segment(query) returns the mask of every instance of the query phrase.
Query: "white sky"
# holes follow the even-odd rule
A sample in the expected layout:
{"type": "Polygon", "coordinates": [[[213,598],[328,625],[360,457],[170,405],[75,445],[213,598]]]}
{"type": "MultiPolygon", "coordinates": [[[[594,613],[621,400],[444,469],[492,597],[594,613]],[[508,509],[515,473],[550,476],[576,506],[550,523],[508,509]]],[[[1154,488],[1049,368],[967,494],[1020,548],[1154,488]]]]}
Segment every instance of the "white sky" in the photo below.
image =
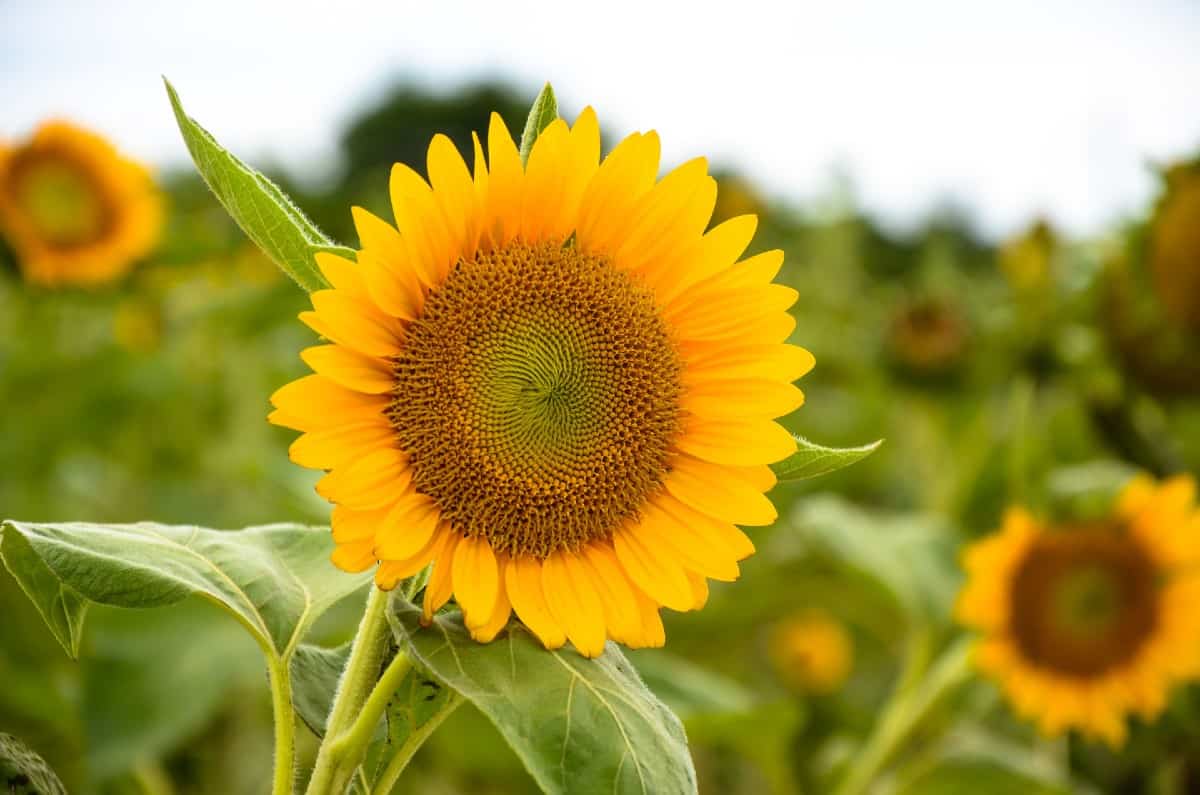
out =
{"type": "Polygon", "coordinates": [[[893,224],[912,224],[949,198],[969,208],[989,234],[1003,235],[1043,211],[1075,233],[1087,233],[1141,207],[1153,190],[1147,165],[1200,150],[1200,4],[1177,0],[1113,3],[1054,0],[996,2],[734,2],[472,3],[447,0],[412,2],[204,0],[192,4],[135,0],[0,0],[0,136],[22,136],[47,114],[65,114],[107,132],[131,153],[165,165],[185,159],[158,76],[170,76],[191,114],[250,163],[272,158],[311,172],[331,157],[339,125],[393,79],[405,75],[441,89],[482,76],[507,77],[531,92],[551,79],[566,111],[591,103],[615,134],[653,127],[661,132],[667,163],[699,154],[742,168],[776,194],[801,202],[825,192],[837,167],[850,171],[864,206],[893,224]]]}

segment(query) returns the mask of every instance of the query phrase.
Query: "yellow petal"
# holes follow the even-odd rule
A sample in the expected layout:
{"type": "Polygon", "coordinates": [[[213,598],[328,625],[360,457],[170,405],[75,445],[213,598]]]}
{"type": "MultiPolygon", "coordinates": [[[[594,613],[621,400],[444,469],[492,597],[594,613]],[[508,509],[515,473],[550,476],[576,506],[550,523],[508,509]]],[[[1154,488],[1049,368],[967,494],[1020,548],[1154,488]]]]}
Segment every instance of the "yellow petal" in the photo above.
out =
{"type": "Polygon", "coordinates": [[[482,625],[478,627],[467,626],[473,639],[481,643],[490,643],[508,623],[512,608],[504,587],[499,587],[491,617],[482,625]]]}
{"type": "Polygon", "coordinates": [[[405,245],[400,233],[395,227],[361,207],[355,206],[351,208],[353,222],[360,239],[361,248],[367,250],[380,261],[390,265],[402,262],[405,257],[405,245]]]}
{"type": "Polygon", "coordinates": [[[791,382],[801,377],[813,368],[815,361],[811,353],[800,347],[788,345],[740,345],[726,348],[718,348],[689,362],[683,373],[683,380],[690,385],[710,380],[768,379],[783,382],[791,382]]]}
{"type": "Polygon", "coordinates": [[[336,290],[319,290],[309,295],[316,313],[301,313],[301,319],[319,333],[331,340],[368,356],[381,357],[397,355],[401,351],[400,342],[404,330],[397,320],[384,314],[373,303],[355,298],[336,290]],[[315,325],[305,316],[315,314],[320,322],[315,325]]]}
{"type": "Polygon", "coordinates": [[[364,511],[352,509],[342,505],[335,505],[332,512],[331,519],[332,533],[334,541],[338,544],[365,541],[374,541],[378,529],[382,527],[382,523],[390,508],[386,506],[379,509],[364,511]]]}
{"type": "MultiPolygon", "coordinates": [[[[696,510],[675,498],[665,495],[656,502],[657,507],[678,521],[681,528],[680,537],[691,539],[687,542],[698,544],[708,549],[728,551],[736,561],[744,559],[755,553],[754,545],[744,532],[730,522],[720,520],[696,510]]],[[[741,477],[745,474],[744,470],[736,474],[741,477]]],[[[772,482],[775,477],[770,474],[772,482]]]]}
{"type": "Polygon", "coordinates": [[[395,431],[381,417],[377,420],[340,425],[307,432],[294,441],[289,448],[289,457],[295,464],[313,469],[333,469],[346,464],[378,448],[393,445],[395,441],[395,431]]]}
{"type": "Polygon", "coordinates": [[[322,345],[308,348],[301,352],[301,358],[317,373],[348,389],[367,394],[383,394],[391,391],[394,385],[394,376],[387,361],[361,354],[339,345],[322,345]]]}
{"type": "Polygon", "coordinates": [[[692,303],[684,305],[675,304],[671,315],[664,313],[664,317],[681,337],[689,339],[712,339],[736,336],[747,320],[784,312],[795,303],[799,295],[795,289],[777,284],[763,285],[694,295],[692,303]]]}
{"type": "Polygon", "coordinates": [[[360,253],[360,269],[372,301],[384,312],[395,318],[406,320],[413,320],[418,316],[423,305],[424,293],[418,273],[413,269],[407,257],[402,261],[388,266],[368,250],[360,253]]]}
{"type": "Polygon", "coordinates": [[[380,525],[376,542],[376,555],[382,560],[408,560],[428,545],[441,521],[440,507],[432,500],[412,489],[398,499],[380,525]]]}
{"type": "Polygon", "coordinates": [[[441,283],[447,273],[452,256],[450,235],[445,226],[443,215],[431,188],[420,175],[404,164],[398,163],[393,166],[390,178],[389,189],[396,221],[404,242],[403,256],[426,287],[433,287],[441,283]]]}
{"type": "Polygon", "coordinates": [[[348,389],[321,375],[313,374],[301,378],[282,387],[271,396],[270,401],[279,410],[268,417],[271,422],[304,431],[357,422],[365,422],[384,419],[383,413],[390,401],[386,396],[367,395],[348,389]]]}
{"type": "Polygon", "coordinates": [[[331,562],[340,569],[347,572],[354,573],[365,571],[375,564],[376,560],[371,550],[371,542],[355,542],[337,546],[331,556],[331,562]]]}
{"type": "Polygon", "coordinates": [[[572,552],[557,552],[544,559],[542,567],[542,581],[544,594],[551,613],[578,651],[585,657],[593,658],[603,653],[606,637],[603,608],[582,561],[572,552]]]}
{"type": "Polygon", "coordinates": [[[654,288],[664,266],[682,247],[698,242],[711,216],[717,195],[716,182],[707,175],[707,161],[703,158],[696,158],[677,167],[645,194],[634,214],[634,223],[616,248],[612,259],[622,269],[643,273],[648,284],[654,288]]]}
{"type": "Polygon", "coordinates": [[[446,537],[452,533],[449,524],[443,522],[425,546],[411,557],[403,560],[381,560],[375,578],[377,586],[384,590],[390,590],[396,586],[400,580],[414,576],[428,565],[445,542],[446,537]]]}
{"type": "Polygon", "coordinates": [[[496,558],[489,542],[481,536],[469,536],[460,541],[455,550],[453,570],[453,587],[456,599],[463,611],[464,622],[469,628],[484,626],[491,617],[496,603],[499,580],[496,558]]]}
{"type": "Polygon", "coordinates": [[[527,162],[525,173],[524,201],[520,233],[525,240],[546,240],[548,232],[561,208],[564,180],[567,167],[569,130],[563,119],[557,119],[545,128],[537,138],[527,162]]]}
{"type": "Polygon", "coordinates": [[[435,554],[435,558],[429,581],[426,586],[423,604],[422,624],[427,626],[431,623],[434,613],[448,601],[453,591],[452,576],[455,549],[462,535],[455,531],[441,533],[441,543],[435,554]]]}
{"type": "Polygon", "coordinates": [[[366,290],[360,270],[355,262],[327,252],[318,252],[314,256],[317,265],[326,279],[335,289],[343,291],[347,294],[359,297],[366,296],[366,290]]]}
{"type": "Polygon", "coordinates": [[[628,642],[640,633],[640,613],[628,580],[618,562],[612,548],[604,543],[593,543],[581,547],[580,556],[588,566],[594,588],[600,598],[609,635],[620,642],[628,642]]]}
{"type": "Polygon", "coordinates": [[[773,380],[757,379],[753,380],[710,380],[699,383],[686,390],[679,401],[682,409],[698,417],[714,420],[734,420],[748,418],[760,418],[773,419],[788,414],[804,404],[804,393],[792,384],[773,380]]]}
{"type": "Polygon", "coordinates": [[[398,497],[402,496],[411,481],[411,471],[408,466],[407,456],[395,448],[382,448],[371,452],[346,466],[329,473],[316,484],[317,492],[328,500],[360,510],[367,510],[393,504],[398,497]]]}
{"type": "Polygon", "coordinates": [[[770,500],[744,480],[730,473],[726,467],[701,461],[689,456],[678,456],[664,482],[668,492],[684,503],[707,515],[735,524],[757,526],[773,524],[778,514],[770,500]]]}
{"type": "Polygon", "coordinates": [[[510,559],[505,566],[504,577],[507,594],[518,617],[542,643],[548,649],[559,648],[566,642],[566,635],[550,611],[542,586],[542,562],[534,558],[522,556],[510,559]]]}
{"type": "Polygon", "coordinates": [[[636,594],[641,618],[641,633],[636,642],[628,644],[633,648],[660,648],[665,645],[665,632],[659,612],[658,605],[642,594],[636,594]]]}
{"type": "Polygon", "coordinates": [[[643,506],[641,521],[635,529],[639,539],[645,546],[656,549],[661,556],[671,556],[680,562],[686,571],[700,572],[707,576],[724,581],[734,581],[740,574],[733,551],[725,546],[720,535],[706,527],[696,528],[687,526],[656,504],[643,506]]]}
{"type": "Polygon", "coordinates": [[[456,258],[471,253],[464,250],[467,239],[475,236],[475,227],[477,222],[476,197],[472,178],[461,155],[450,138],[443,134],[437,134],[432,139],[427,152],[427,169],[434,194],[442,211],[449,235],[450,248],[456,258]]]}
{"type": "Polygon", "coordinates": [[[731,267],[749,245],[757,228],[757,218],[753,215],[744,215],[727,220],[708,231],[701,240],[695,254],[681,252],[674,262],[666,267],[658,280],[656,292],[662,304],[669,303],[688,288],[731,267]]]}
{"type": "Polygon", "coordinates": [[[491,113],[487,138],[489,171],[489,180],[486,215],[491,224],[491,233],[495,245],[502,246],[518,234],[523,210],[524,172],[516,144],[499,114],[491,113]]]}
{"type": "Polygon", "coordinates": [[[701,610],[706,605],[709,595],[709,587],[705,577],[697,573],[689,572],[688,575],[693,593],[693,610],[701,610]]]}
{"type": "Polygon", "coordinates": [[[710,420],[702,418],[693,418],[687,425],[686,431],[675,441],[678,448],[698,458],[715,463],[739,466],[749,466],[773,463],[788,457],[797,450],[795,439],[779,424],[770,420],[710,420]]]}
{"type": "Polygon", "coordinates": [[[658,172],[660,145],[658,134],[651,132],[644,135],[634,133],[620,142],[604,160],[584,192],[580,207],[577,225],[577,245],[587,253],[608,254],[623,239],[630,225],[636,221],[635,214],[641,196],[651,189],[658,172]]]}
{"type": "Polygon", "coordinates": [[[636,529],[625,527],[617,530],[613,535],[615,554],[625,572],[638,587],[657,602],[673,610],[684,611],[689,609],[692,602],[692,595],[684,570],[673,555],[665,552],[658,546],[648,546],[639,539],[636,529]]]}

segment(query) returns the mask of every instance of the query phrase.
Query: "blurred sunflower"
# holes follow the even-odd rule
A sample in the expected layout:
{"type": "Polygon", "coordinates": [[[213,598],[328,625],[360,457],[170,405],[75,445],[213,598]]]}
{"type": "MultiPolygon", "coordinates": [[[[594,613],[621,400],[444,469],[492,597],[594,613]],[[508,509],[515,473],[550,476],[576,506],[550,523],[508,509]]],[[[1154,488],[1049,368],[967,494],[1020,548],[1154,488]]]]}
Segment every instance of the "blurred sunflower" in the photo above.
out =
{"type": "Polygon", "coordinates": [[[109,142],[97,135],[61,120],[44,123],[27,142],[13,147],[0,146],[0,230],[12,245],[26,280],[43,285],[92,285],[110,281],[126,273],[137,259],[147,254],[156,243],[162,223],[162,197],[145,168],[119,155],[109,142]]]}
{"type": "Polygon", "coordinates": [[[1165,174],[1165,191],[1158,205],[1150,227],[1149,248],[1150,268],[1156,293],[1172,319],[1187,328],[1200,331],[1200,161],[1173,166],[1165,174]]]}
{"type": "Polygon", "coordinates": [[[306,432],[290,448],[296,463],[328,471],[317,491],[332,502],[336,565],[355,572],[377,565],[376,583],[386,589],[434,562],[423,603],[427,621],[453,594],[475,639],[488,642],[515,613],[548,648],[570,641],[586,656],[599,655],[608,637],[631,646],[657,646],[665,640],[658,609],[695,610],[707,601],[707,579],[734,580],[754,545],[736,525],[770,525],[777,513],[765,493],[776,481],[768,465],[794,451],[793,438],[773,420],[801,406],[803,395],[792,383],[814,365],[808,351],[784,344],[795,324],[787,312],[798,293],[770,282],[782,264],[783,252],[771,251],[737,262],[756,232],[755,216],[736,217],[706,232],[718,191],[703,159],[691,160],[658,181],[660,139],[655,133],[630,135],[601,162],[599,126],[590,108],[571,127],[557,119],[538,138],[525,166],[499,115],[491,117],[486,157],[476,136],[473,174],[447,136],[435,136],[428,149],[429,184],[407,165],[395,165],[389,188],[398,229],[357,207],[353,217],[363,245],[356,262],[320,254],[318,263],[333,288],[315,292],[304,322],[333,343],[308,349],[302,357],[316,372],[276,392],[272,422],[306,432]]]}
{"type": "Polygon", "coordinates": [[[768,647],[770,661],[776,672],[788,686],[803,692],[820,693],[834,692],[844,683],[853,666],[853,644],[842,624],[823,612],[808,611],[780,622],[771,631],[768,647]]]}
{"type": "Polygon", "coordinates": [[[949,300],[933,297],[924,297],[903,303],[893,316],[888,329],[887,347],[893,361],[910,374],[920,376],[934,376],[947,374],[963,363],[969,339],[969,330],[965,316],[957,305],[949,300]]]}
{"type": "Polygon", "coordinates": [[[1200,672],[1200,529],[1200,515],[1195,506],[1195,483],[1182,475],[1159,484],[1146,477],[1135,478],[1121,494],[1111,517],[1096,523],[1058,528],[1043,527],[1022,509],[1011,509],[1000,532],[969,547],[964,558],[969,579],[956,606],[959,621],[984,633],[974,655],[977,667],[999,680],[1017,713],[1036,721],[1047,736],[1073,728],[1116,746],[1125,742],[1127,716],[1134,712],[1149,720],[1162,711],[1169,687],[1200,672]]]}

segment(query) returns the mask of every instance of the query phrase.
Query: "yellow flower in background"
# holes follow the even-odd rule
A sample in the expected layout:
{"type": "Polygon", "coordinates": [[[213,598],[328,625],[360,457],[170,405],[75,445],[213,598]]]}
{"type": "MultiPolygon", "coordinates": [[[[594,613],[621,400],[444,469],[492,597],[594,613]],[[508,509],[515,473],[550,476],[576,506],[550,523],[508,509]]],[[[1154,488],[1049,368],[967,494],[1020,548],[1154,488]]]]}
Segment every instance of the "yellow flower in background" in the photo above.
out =
{"type": "Polygon", "coordinates": [[[43,285],[91,285],[111,281],[128,272],[136,260],[146,255],[156,243],[162,224],[162,197],[145,168],[121,156],[108,141],[97,135],[61,120],[44,123],[27,142],[13,147],[0,146],[0,231],[13,247],[26,280],[43,285]]]}
{"type": "Polygon", "coordinates": [[[585,656],[600,655],[608,638],[636,647],[664,643],[659,609],[698,610],[707,600],[707,579],[733,580],[754,546],[737,525],[768,525],[777,515],[765,493],[776,483],[768,464],[790,455],[795,441],[774,419],[800,407],[804,396],[792,383],[814,365],[807,350],[783,344],[795,326],[788,312],[798,293],[771,282],[784,260],[780,250],[740,259],[756,229],[755,216],[736,217],[706,232],[718,191],[703,159],[691,160],[658,181],[660,147],[657,133],[630,135],[601,162],[597,116],[587,108],[571,127],[558,119],[540,134],[525,166],[500,116],[492,114],[485,154],[476,136],[473,173],[447,136],[437,135],[428,148],[429,183],[405,164],[393,167],[390,190],[397,228],[356,207],[353,214],[362,244],[356,262],[320,254],[318,263],[333,288],[312,293],[313,310],[301,318],[332,344],[309,348],[302,357],[316,372],[276,392],[272,422],[305,432],[290,448],[294,462],[328,471],[317,491],[333,502],[334,563],[353,572],[376,566],[376,583],[386,589],[434,562],[423,605],[427,621],[453,594],[475,639],[491,641],[514,613],[550,649],[570,640],[585,656]]]}
{"type": "Polygon", "coordinates": [[[1166,173],[1166,191],[1159,204],[1151,225],[1149,246],[1150,268],[1156,293],[1169,314],[1177,323],[1200,331],[1200,162],[1174,166],[1166,173]]]}
{"type": "Polygon", "coordinates": [[[1181,475],[1159,484],[1142,476],[1125,487],[1110,518],[1097,523],[1057,528],[1043,526],[1022,509],[1011,509],[1000,532],[972,545],[964,555],[968,581],[956,606],[959,621],[983,633],[975,654],[976,666],[999,681],[1017,713],[1035,721],[1047,736],[1074,729],[1119,746],[1126,739],[1126,717],[1133,713],[1150,720],[1162,711],[1171,685],[1200,675],[1200,514],[1195,505],[1195,482],[1181,475]]]}
{"type": "Polygon", "coordinates": [[[842,624],[823,612],[808,611],[778,623],[771,631],[768,652],[773,667],[782,680],[795,690],[814,693],[831,693],[840,688],[852,670],[854,653],[852,640],[842,624]]]}
{"type": "Polygon", "coordinates": [[[1034,290],[1046,287],[1052,279],[1054,262],[1057,246],[1057,238],[1050,224],[1044,220],[1037,220],[1025,232],[1005,244],[999,252],[999,263],[1002,271],[1012,286],[1019,290],[1034,290]]]}
{"type": "Polygon", "coordinates": [[[947,373],[963,362],[969,337],[967,320],[958,306],[951,301],[933,297],[924,297],[902,304],[891,319],[887,341],[888,349],[894,361],[916,375],[935,375],[947,373]]]}

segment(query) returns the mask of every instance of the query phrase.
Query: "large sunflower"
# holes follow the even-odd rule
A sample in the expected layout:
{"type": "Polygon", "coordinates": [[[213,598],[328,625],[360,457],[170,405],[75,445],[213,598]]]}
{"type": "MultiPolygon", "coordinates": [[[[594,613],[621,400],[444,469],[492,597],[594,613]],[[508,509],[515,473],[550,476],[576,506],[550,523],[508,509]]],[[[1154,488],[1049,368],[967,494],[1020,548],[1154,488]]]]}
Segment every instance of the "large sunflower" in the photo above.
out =
{"type": "Polygon", "coordinates": [[[473,173],[447,136],[435,136],[428,149],[428,182],[403,163],[394,167],[389,188],[397,227],[355,207],[354,218],[362,245],[355,262],[322,254],[317,262],[333,288],[316,292],[303,320],[331,343],[310,348],[301,355],[315,372],[277,391],[272,422],[305,432],[290,449],[296,463],[328,471],[316,489],[332,502],[336,565],[355,572],[377,565],[376,583],[386,589],[434,562],[423,603],[427,621],[453,594],[475,639],[487,642],[516,614],[548,648],[570,641],[587,657],[600,654],[608,637],[632,646],[660,645],[665,639],[658,609],[695,610],[707,601],[707,579],[733,580],[754,546],[736,525],[769,525],[777,515],[765,493],[776,481],[768,465],[793,452],[794,439],[772,420],[801,406],[803,394],[791,384],[814,364],[808,351],[784,344],[795,324],[786,311],[798,297],[793,289],[771,283],[784,257],[774,250],[738,262],[756,230],[754,216],[737,217],[706,231],[718,191],[703,159],[690,160],[658,181],[659,139],[655,133],[630,135],[601,162],[598,120],[589,108],[571,126],[557,119],[538,137],[525,166],[500,116],[490,118],[486,157],[476,136],[473,173]]]}
{"type": "Polygon", "coordinates": [[[54,121],[43,124],[26,143],[11,147],[0,145],[0,231],[12,245],[25,278],[32,282],[49,285],[73,284],[84,285],[106,282],[125,274],[136,260],[148,253],[158,239],[162,220],[162,198],[145,168],[121,156],[104,138],[66,122],[54,121]]]}
{"type": "Polygon", "coordinates": [[[956,608],[960,621],[983,632],[975,657],[978,667],[998,679],[1018,713],[1037,721],[1043,732],[1051,736],[1072,728],[1119,746],[1126,736],[1125,717],[1134,712],[1149,720],[1162,711],[1170,686],[1200,673],[1200,514],[1194,506],[1195,484],[1189,477],[1176,477],[1160,485],[1140,476],[1124,489],[1110,518],[1096,523],[1058,528],[1043,527],[1022,509],[1011,509],[1000,532],[971,546],[964,557],[969,579],[956,608]]]}

